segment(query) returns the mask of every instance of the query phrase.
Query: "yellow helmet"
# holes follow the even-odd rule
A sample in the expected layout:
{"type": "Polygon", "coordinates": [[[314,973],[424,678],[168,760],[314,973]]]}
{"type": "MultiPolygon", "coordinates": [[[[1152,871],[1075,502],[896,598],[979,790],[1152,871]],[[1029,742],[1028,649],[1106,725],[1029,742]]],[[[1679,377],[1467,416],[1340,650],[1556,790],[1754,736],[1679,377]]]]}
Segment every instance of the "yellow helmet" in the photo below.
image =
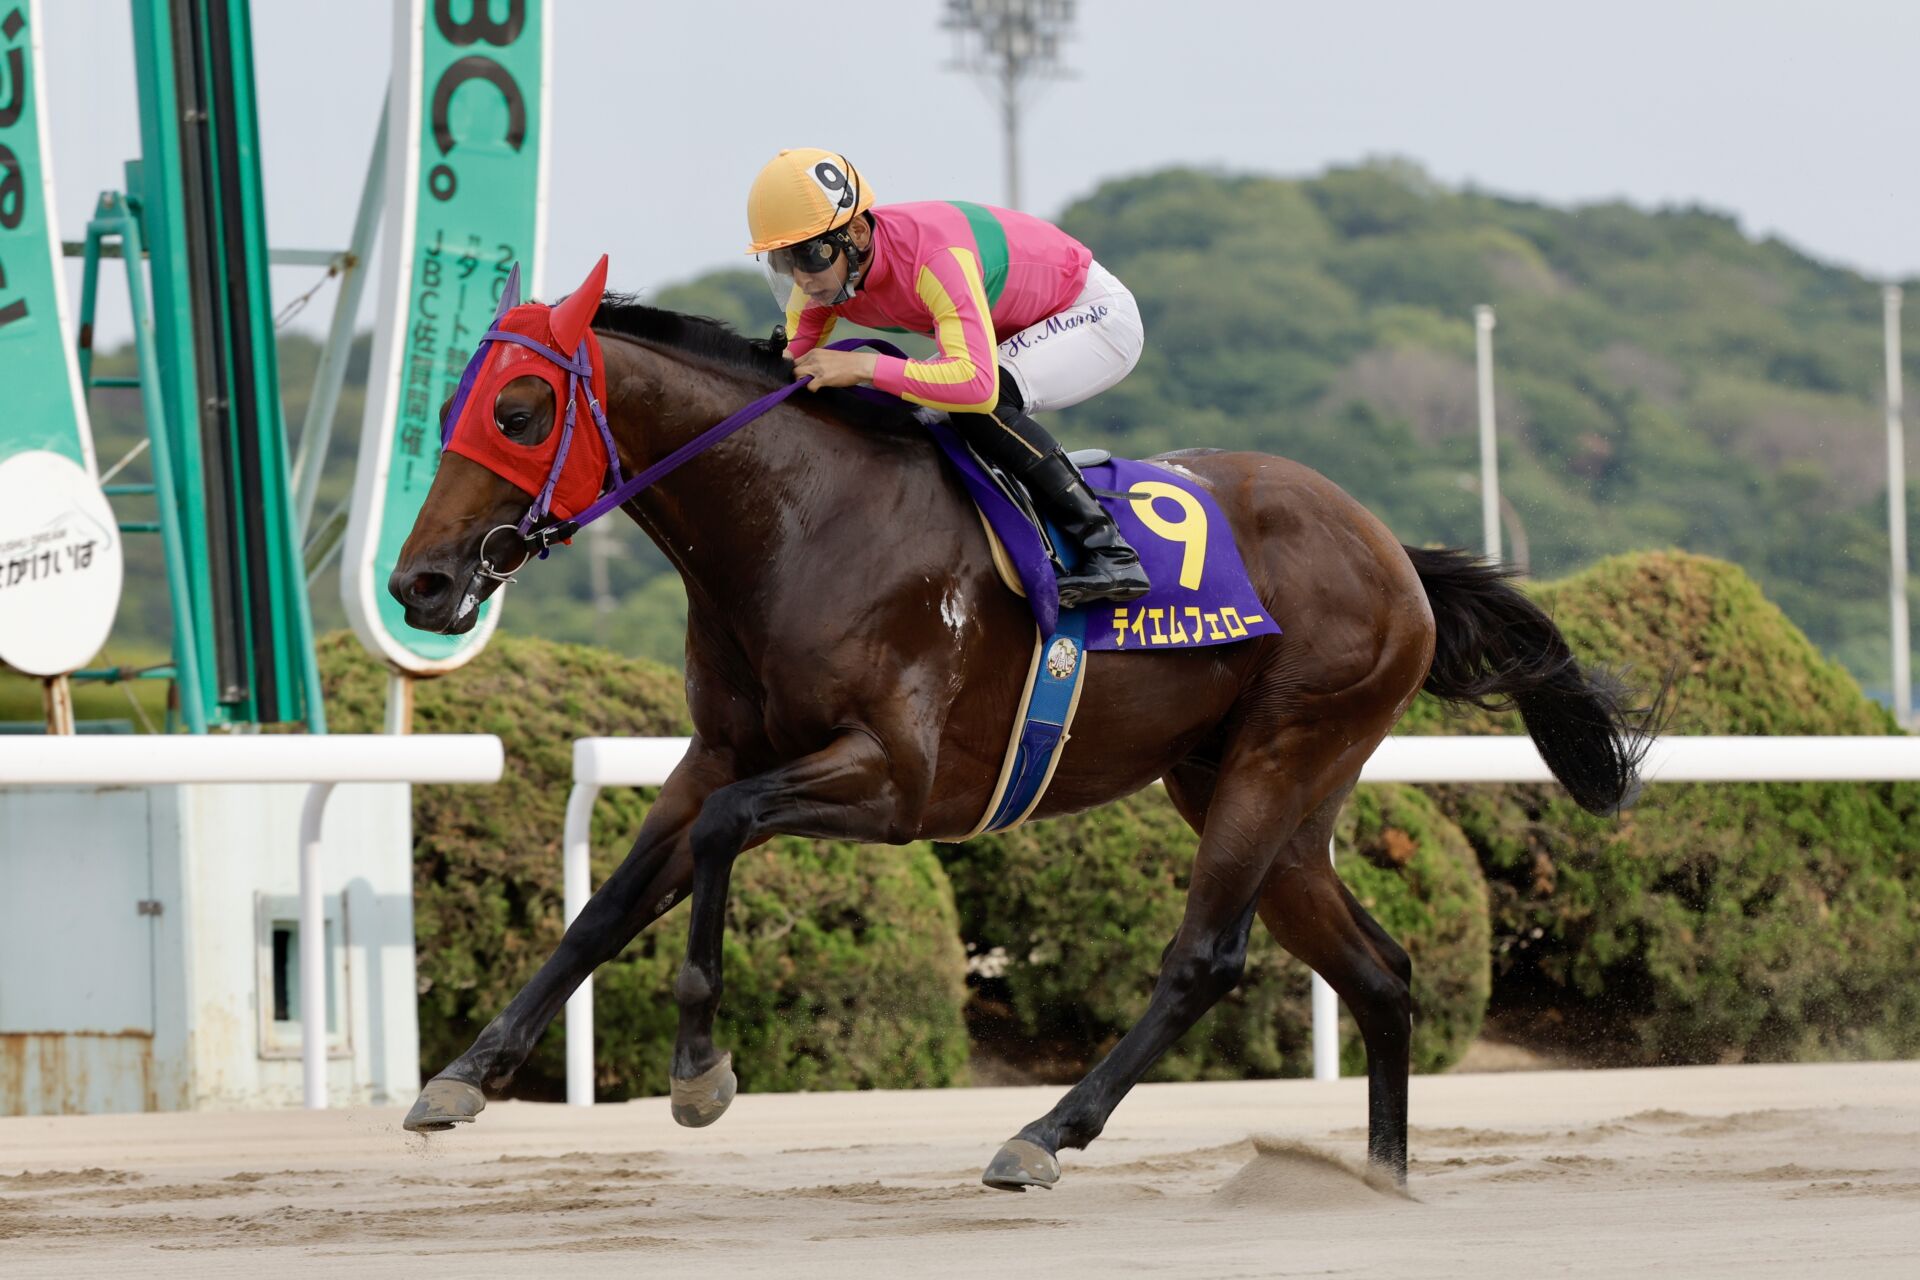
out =
{"type": "Polygon", "coordinates": [[[760,253],[792,245],[843,226],[873,205],[873,196],[859,174],[840,154],[815,148],[784,149],[758,173],[748,196],[748,219],[752,241],[746,252],[760,253]]]}

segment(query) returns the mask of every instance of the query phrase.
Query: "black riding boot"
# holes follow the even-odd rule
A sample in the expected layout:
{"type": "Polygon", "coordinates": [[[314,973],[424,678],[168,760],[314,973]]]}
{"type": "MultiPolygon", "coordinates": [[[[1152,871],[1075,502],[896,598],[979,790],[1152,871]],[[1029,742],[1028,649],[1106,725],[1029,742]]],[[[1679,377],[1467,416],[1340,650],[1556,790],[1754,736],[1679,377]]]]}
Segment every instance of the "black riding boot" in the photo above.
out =
{"type": "Polygon", "coordinates": [[[1120,603],[1145,595],[1150,585],[1137,556],[1053,437],[1023,410],[1014,378],[1002,370],[1001,399],[994,414],[952,414],[952,420],[974,447],[1025,485],[1042,511],[1079,550],[1078,565],[1058,578],[1061,608],[1072,608],[1100,599],[1120,603]]]}
{"type": "Polygon", "coordinates": [[[1080,552],[1078,565],[1058,578],[1060,605],[1066,610],[1099,600],[1122,603],[1144,596],[1151,586],[1137,555],[1062,450],[1057,446],[1040,458],[1030,458],[1020,476],[1036,502],[1080,552]]]}

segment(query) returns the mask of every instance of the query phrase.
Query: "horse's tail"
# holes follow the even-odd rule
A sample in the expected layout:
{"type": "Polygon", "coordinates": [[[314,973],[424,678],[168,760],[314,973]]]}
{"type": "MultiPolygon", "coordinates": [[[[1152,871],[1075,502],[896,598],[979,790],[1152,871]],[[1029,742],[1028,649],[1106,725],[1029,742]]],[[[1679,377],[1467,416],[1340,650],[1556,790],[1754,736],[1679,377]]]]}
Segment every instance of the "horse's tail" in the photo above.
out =
{"type": "Polygon", "coordinates": [[[1549,616],[1510,583],[1513,571],[1457,549],[1426,550],[1408,547],[1407,552],[1427,594],[1436,625],[1435,657],[1423,688],[1439,698],[1494,709],[1516,708],[1550,770],[1583,809],[1606,816],[1632,805],[1640,789],[1640,766],[1660,721],[1665,689],[1646,706],[1635,706],[1634,694],[1614,672],[1583,669],[1549,616]]]}

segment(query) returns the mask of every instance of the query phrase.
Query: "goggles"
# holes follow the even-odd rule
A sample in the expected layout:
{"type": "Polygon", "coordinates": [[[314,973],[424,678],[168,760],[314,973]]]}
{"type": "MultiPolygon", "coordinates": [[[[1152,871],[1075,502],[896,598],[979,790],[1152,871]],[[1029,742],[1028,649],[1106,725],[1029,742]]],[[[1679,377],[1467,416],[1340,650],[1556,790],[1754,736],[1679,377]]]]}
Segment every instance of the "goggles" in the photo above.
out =
{"type": "Polygon", "coordinates": [[[785,315],[812,306],[833,307],[849,301],[857,291],[863,275],[863,267],[849,231],[843,226],[804,241],[768,251],[761,255],[771,293],[777,306],[785,315]],[[835,289],[817,279],[802,279],[824,275],[845,258],[845,277],[835,289]]]}
{"type": "Polygon", "coordinates": [[[818,237],[769,251],[768,262],[771,269],[779,274],[789,276],[796,271],[812,274],[824,273],[851,247],[843,233],[830,232],[818,237]]]}

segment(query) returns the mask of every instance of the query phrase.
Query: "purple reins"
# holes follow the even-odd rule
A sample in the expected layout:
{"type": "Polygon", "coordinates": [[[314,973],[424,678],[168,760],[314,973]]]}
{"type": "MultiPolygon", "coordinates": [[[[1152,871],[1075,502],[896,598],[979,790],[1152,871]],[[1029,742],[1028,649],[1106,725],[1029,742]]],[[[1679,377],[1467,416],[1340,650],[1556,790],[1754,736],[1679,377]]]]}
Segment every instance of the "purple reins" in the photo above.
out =
{"type": "MultiPolygon", "coordinates": [[[[582,376],[576,362],[565,360],[554,350],[526,336],[493,330],[485,338],[513,340],[542,354],[569,372],[569,395],[565,434],[554,466],[541,494],[518,530],[524,542],[544,557],[555,543],[567,541],[588,524],[620,506],[689,461],[780,404],[809,383],[811,376],[799,378],[753,401],[630,478],[621,480],[614,443],[601,408],[588,389],[588,403],[606,442],[615,484],[573,518],[535,526],[534,521],[546,515],[546,504],[560,474],[569,445],[574,416],[573,389],[582,376]]],[[[851,338],[829,344],[826,350],[847,351],[868,347],[889,355],[903,355],[899,348],[882,340],[851,338]]],[[[584,341],[580,350],[579,365],[586,362],[584,341]]],[[[879,393],[869,393],[880,399],[894,400],[879,393]]]]}

